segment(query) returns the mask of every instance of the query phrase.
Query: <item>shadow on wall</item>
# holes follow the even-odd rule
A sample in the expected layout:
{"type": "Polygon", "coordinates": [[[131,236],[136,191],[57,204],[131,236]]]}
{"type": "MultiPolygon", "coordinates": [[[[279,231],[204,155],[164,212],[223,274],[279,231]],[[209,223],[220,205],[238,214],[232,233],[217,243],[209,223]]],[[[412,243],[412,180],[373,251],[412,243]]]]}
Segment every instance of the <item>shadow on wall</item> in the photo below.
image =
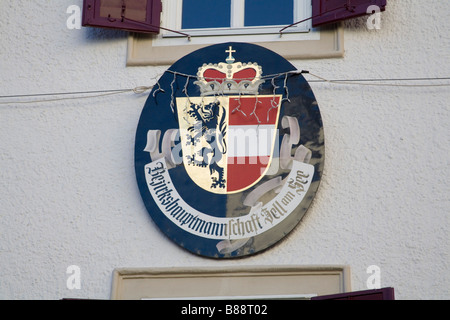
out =
{"type": "Polygon", "coordinates": [[[82,27],[81,29],[83,32],[83,37],[85,41],[98,43],[100,41],[114,41],[127,39],[129,32],[121,30],[104,28],[90,27],[82,27]]]}

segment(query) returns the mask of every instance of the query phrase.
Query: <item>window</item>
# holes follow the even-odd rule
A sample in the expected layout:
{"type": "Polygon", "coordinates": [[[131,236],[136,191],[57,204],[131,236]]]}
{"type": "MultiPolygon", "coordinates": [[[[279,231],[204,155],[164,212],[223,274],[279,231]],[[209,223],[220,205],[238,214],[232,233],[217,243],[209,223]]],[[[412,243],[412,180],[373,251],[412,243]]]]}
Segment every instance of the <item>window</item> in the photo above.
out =
{"type": "Polygon", "coordinates": [[[294,4],[295,0],[281,0],[277,1],[267,0],[251,0],[241,1],[225,0],[212,2],[208,0],[182,0],[182,28],[187,29],[210,28],[239,27],[286,25],[294,23],[294,4]],[[233,10],[233,22],[231,20],[233,10]],[[203,19],[197,19],[199,15],[203,19]],[[235,19],[235,17],[241,17],[241,19],[235,19]]]}
{"type": "Polygon", "coordinates": [[[194,29],[213,28],[230,27],[231,13],[231,0],[214,1],[206,0],[182,0],[182,29],[194,29]]]}
{"type": "Polygon", "coordinates": [[[161,29],[159,35],[151,35],[138,33],[129,35],[127,66],[142,65],[165,65],[173,63],[187,54],[208,45],[226,42],[247,42],[261,45],[280,54],[287,59],[343,57],[343,30],[335,24],[313,29],[311,20],[312,12],[312,0],[187,0],[162,0],[161,29]],[[306,19],[307,20],[286,29],[280,34],[281,29],[291,24],[306,19]]]}
{"type": "Polygon", "coordinates": [[[290,0],[284,0],[274,1],[266,0],[260,1],[250,0],[245,2],[244,22],[244,26],[259,26],[282,25],[288,25],[294,22],[294,1],[290,0]]]}
{"type": "MultiPolygon", "coordinates": [[[[162,37],[180,37],[180,34],[168,30],[172,30],[188,34],[193,37],[268,34],[272,34],[278,37],[281,28],[307,18],[311,16],[311,0],[219,0],[215,1],[205,0],[171,0],[163,3],[162,27],[169,29],[162,32],[162,37]]],[[[286,30],[287,33],[300,32],[310,33],[311,23],[309,20],[286,30]]]]}

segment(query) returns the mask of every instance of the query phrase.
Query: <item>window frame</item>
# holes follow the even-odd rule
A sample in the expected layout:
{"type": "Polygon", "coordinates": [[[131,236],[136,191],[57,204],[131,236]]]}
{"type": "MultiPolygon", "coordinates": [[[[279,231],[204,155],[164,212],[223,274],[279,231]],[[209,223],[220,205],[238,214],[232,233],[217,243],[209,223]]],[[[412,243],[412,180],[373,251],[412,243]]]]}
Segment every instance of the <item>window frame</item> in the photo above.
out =
{"type": "MultiPolygon", "coordinates": [[[[262,46],[281,55],[286,59],[308,59],[331,58],[342,58],[344,55],[344,32],[341,23],[336,23],[317,28],[313,28],[308,32],[301,32],[297,33],[287,32],[290,28],[284,31],[283,34],[264,34],[254,35],[244,34],[209,36],[197,36],[188,38],[186,35],[182,36],[174,32],[172,36],[163,37],[163,28],[158,35],[153,34],[137,33],[131,32],[128,37],[126,66],[151,66],[170,65],[189,53],[209,45],[226,42],[247,42],[262,46]]],[[[164,12],[170,10],[171,2],[173,7],[175,0],[162,0],[163,9],[161,14],[162,28],[166,25],[164,12]]],[[[305,0],[310,4],[310,0],[305,0]]]]}
{"type": "MultiPolygon", "coordinates": [[[[245,0],[231,0],[231,16],[230,27],[222,28],[182,29],[182,12],[183,0],[163,1],[162,21],[162,27],[172,30],[179,31],[188,34],[192,37],[201,37],[231,35],[246,35],[279,34],[280,29],[287,25],[261,26],[245,26],[245,0]]],[[[311,17],[312,11],[311,0],[292,0],[294,3],[294,12],[293,23],[311,17]]],[[[311,31],[311,19],[300,24],[294,26],[286,30],[285,33],[307,33],[311,31]]],[[[168,30],[161,30],[161,36],[164,38],[173,37],[171,38],[180,37],[180,34],[172,32],[168,30]]]]}
{"type": "Polygon", "coordinates": [[[123,268],[115,269],[113,273],[113,281],[111,295],[111,300],[143,300],[186,299],[190,300],[199,299],[206,300],[227,299],[310,299],[315,296],[320,296],[351,291],[351,271],[348,265],[297,266],[272,266],[185,268],[123,268]]]}
{"type": "MultiPolygon", "coordinates": [[[[281,41],[278,38],[271,41],[256,42],[249,39],[245,41],[251,43],[262,46],[279,54],[286,59],[309,59],[342,58],[344,55],[344,31],[340,23],[322,27],[318,33],[320,37],[317,39],[281,41]]],[[[142,33],[132,33],[128,34],[126,64],[128,67],[137,66],[156,66],[171,65],[184,56],[196,50],[200,49],[209,45],[207,44],[192,43],[185,39],[183,45],[171,45],[173,44],[161,45],[155,41],[155,37],[142,33]]],[[[230,37],[219,37],[216,42],[213,41],[209,44],[214,44],[221,42],[230,41],[230,37]]]]}

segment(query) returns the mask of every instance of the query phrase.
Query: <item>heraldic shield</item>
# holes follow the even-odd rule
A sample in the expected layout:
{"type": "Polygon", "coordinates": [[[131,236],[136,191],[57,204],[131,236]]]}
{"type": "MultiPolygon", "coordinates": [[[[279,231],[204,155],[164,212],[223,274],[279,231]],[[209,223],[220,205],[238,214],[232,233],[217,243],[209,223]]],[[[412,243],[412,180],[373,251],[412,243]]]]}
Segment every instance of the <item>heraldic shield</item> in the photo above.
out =
{"type": "Polygon", "coordinates": [[[324,136],[320,112],[314,94],[301,73],[283,57],[263,47],[251,44],[231,42],[206,47],[190,53],[173,64],[155,84],[141,114],[136,134],[135,153],[135,167],[139,190],[149,213],[159,229],[173,241],[192,253],[211,258],[229,258],[246,256],[260,252],[275,244],[295,228],[309,208],[318,188],[324,164],[324,136]]]}
{"type": "Polygon", "coordinates": [[[202,188],[210,192],[220,194],[241,192],[256,184],[266,173],[270,166],[277,136],[277,126],[279,115],[281,96],[247,96],[222,96],[177,98],[178,112],[183,159],[187,172],[194,182],[202,188]]]}

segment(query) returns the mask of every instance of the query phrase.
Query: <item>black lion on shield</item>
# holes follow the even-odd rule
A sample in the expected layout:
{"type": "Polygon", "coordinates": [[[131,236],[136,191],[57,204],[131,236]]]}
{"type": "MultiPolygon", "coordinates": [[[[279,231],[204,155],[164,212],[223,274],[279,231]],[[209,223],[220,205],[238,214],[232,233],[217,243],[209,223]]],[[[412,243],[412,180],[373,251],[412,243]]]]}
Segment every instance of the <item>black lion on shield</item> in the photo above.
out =
{"type": "Polygon", "coordinates": [[[188,163],[192,165],[203,167],[209,167],[212,183],[211,188],[225,188],[224,169],[218,164],[222,158],[227,152],[227,147],[225,137],[227,128],[226,119],[226,112],[225,108],[221,106],[219,101],[204,105],[200,105],[191,103],[186,112],[193,119],[194,124],[187,129],[189,132],[187,139],[187,143],[196,146],[202,141],[206,141],[207,146],[203,146],[196,154],[188,157],[188,163]],[[219,173],[217,177],[212,176],[215,172],[219,173]]]}

